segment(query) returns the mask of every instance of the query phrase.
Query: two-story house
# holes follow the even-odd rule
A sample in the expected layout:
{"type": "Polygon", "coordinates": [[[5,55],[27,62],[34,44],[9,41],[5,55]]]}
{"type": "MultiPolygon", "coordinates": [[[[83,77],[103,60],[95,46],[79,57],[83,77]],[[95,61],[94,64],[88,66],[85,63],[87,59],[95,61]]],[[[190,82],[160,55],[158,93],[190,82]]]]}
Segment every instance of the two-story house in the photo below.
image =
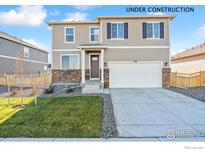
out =
{"type": "Polygon", "coordinates": [[[3,32],[0,32],[0,73],[15,74],[20,70],[18,70],[21,66],[21,70],[23,74],[36,74],[45,70],[47,70],[48,60],[48,53],[47,51],[27,42],[22,40],[18,38],[3,32]]]}
{"type": "Polygon", "coordinates": [[[149,15],[147,16],[101,16],[97,17],[96,21],[78,21],[56,22],[49,22],[49,24],[52,28],[52,44],[53,82],[69,82],[80,82],[84,86],[88,80],[98,80],[104,87],[117,88],[156,87],[169,86],[170,76],[170,66],[169,39],[170,21],[175,17],[166,15],[158,16],[149,15]]]}

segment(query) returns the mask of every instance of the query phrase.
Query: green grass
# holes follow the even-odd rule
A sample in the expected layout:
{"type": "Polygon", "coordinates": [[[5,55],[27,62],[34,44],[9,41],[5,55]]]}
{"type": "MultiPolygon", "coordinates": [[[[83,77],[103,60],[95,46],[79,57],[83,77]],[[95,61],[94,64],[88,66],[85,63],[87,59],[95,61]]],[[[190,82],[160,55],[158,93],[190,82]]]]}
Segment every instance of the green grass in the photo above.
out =
{"type": "Polygon", "coordinates": [[[0,137],[63,137],[102,137],[102,128],[103,106],[103,101],[102,97],[94,96],[75,96],[77,97],[41,98],[38,99],[38,104],[39,105],[35,106],[31,98],[24,101],[28,105],[23,109],[14,109],[13,106],[19,104],[21,100],[13,99],[11,105],[8,105],[6,98],[0,99],[0,137]]]}

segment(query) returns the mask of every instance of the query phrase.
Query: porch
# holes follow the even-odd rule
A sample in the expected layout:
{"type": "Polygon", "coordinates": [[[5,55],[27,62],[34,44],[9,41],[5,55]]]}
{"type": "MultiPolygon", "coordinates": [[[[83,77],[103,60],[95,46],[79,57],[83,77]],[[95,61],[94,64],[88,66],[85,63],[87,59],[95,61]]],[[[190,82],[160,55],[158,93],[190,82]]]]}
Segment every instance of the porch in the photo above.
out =
{"type": "Polygon", "coordinates": [[[104,56],[105,48],[107,48],[107,46],[106,45],[98,44],[92,45],[88,44],[84,44],[77,47],[81,50],[81,85],[83,88],[83,92],[84,92],[88,93],[90,90],[90,93],[99,93],[103,92],[104,82],[104,65],[105,61],[104,60],[104,56]]]}

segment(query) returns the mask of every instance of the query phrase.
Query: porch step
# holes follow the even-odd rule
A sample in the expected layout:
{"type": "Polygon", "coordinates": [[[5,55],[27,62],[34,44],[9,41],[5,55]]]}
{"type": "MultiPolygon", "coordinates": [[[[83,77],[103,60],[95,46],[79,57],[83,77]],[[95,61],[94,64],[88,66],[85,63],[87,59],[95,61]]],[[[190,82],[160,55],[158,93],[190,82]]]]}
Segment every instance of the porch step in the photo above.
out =
{"type": "Polygon", "coordinates": [[[82,89],[82,93],[103,93],[103,87],[102,89],[101,85],[99,81],[86,81],[86,82],[83,88],[82,89]]]}
{"type": "Polygon", "coordinates": [[[85,83],[85,88],[92,89],[96,89],[100,88],[100,85],[86,85],[85,83]]]}
{"type": "Polygon", "coordinates": [[[82,93],[86,94],[91,93],[103,93],[103,89],[97,89],[99,90],[93,89],[82,89],[82,93]]]}

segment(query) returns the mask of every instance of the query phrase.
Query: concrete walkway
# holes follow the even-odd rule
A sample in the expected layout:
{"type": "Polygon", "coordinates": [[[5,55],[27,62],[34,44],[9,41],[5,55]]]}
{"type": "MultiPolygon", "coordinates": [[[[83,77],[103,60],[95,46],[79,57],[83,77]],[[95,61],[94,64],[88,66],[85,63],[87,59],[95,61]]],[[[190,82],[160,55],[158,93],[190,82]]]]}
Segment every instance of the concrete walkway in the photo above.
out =
{"type": "Polygon", "coordinates": [[[108,139],[102,138],[0,138],[0,142],[142,142],[151,141],[155,142],[168,141],[205,141],[205,137],[194,137],[190,138],[177,138],[173,140],[170,140],[166,138],[106,138],[108,139]]]}
{"type": "Polygon", "coordinates": [[[181,137],[185,140],[189,138],[193,140],[205,136],[205,104],[199,101],[194,99],[175,92],[160,88],[148,88],[142,89],[111,89],[111,94],[114,110],[118,132],[120,137],[138,137],[157,138],[166,139],[166,137],[173,139],[177,137],[181,137]]]}

